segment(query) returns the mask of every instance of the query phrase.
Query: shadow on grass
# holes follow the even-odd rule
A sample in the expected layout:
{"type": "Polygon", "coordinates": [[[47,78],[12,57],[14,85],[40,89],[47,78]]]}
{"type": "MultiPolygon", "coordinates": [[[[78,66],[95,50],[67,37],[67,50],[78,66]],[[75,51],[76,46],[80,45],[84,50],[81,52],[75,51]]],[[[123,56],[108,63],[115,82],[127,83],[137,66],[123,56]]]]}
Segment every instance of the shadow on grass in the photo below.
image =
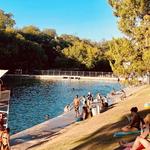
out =
{"type": "Polygon", "coordinates": [[[43,144],[48,142],[50,140],[44,140],[46,141],[42,141],[38,143],[27,148],[26,150],[28,150],[32,148],[36,148],[34,147],[39,146],[43,144]]]}
{"type": "Polygon", "coordinates": [[[37,135],[32,134],[31,136],[31,134],[22,136],[17,138],[11,139],[10,141],[10,145],[13,146],[17,145],[18,144],[27,142],[37,139],[35,140],[39,139],[43,139],[44,141],[48,139],[53,136],[55,136],[61,133],[53,132],[48,132],[43,135],[39,134],[38,135],[36,134],[37,135]]]}
{"type": "Polygon", "coordinates": [[[118,103],[113,103],[115,104],[112,104],[109,106],[100,111],[100,113],[102,113],[109,110],[110,109],[111,109],[117,106],[114,106],[118,103]]]}
{"type": "MultiPolygon", "coordinates": [[[[100,128],[96,131],[88,136],[83,138],[78,141],[74,142],[77,143],[82,143],[72,149],[73,150],[79,150],[83,149],[90,150],[97,150],[95,149],[102,150],[107,149],[107,147],[109,147],[113,150],[117,150],[122,149],[118,146],[118,142],[123,138],[126,138],[126,140],[131,140],[135,139],[136,135],[129,135],[125,137],[118,137],[120,138],[113,137],[113,134],[118,131],[120,131],[120,130],[123,126],[128,124],[128,120],[123,116],[120,121],[119,121],[115,123],[106,125],[100,128]]],[[[142,117],[147,116],[145,115],[149,113],[149,110],[144,110],[139,112],[141,116],[142,117]]]]}
{"type": "Polygon", "coordinates": [[[57,126],[57,128],[52,128],[52,130],[55,129],[53,130],[57,129],[57,131],[44,130],[38,134],[35,132],[34,134],[34,132],[27,134],[29,133],[26,133],[16,137],[17,138],[11,138],[10,140],[10,144],[11,146],[15,146],[19,144],[30,142],[34,141],[34,140],[36,141],[35,144],[31,144],[33,145],[28,148],[32,148],[40,145],[44,143],[45,143],[51,139],[49,138],[56,136],[60,134],[59,130],[60,131],[62,129],[63,129],[68,126],[74,123],[73,121],[72,123],[63,125],[57,126]],[[38,142],[39,141],[41,142],[38,142]]]}

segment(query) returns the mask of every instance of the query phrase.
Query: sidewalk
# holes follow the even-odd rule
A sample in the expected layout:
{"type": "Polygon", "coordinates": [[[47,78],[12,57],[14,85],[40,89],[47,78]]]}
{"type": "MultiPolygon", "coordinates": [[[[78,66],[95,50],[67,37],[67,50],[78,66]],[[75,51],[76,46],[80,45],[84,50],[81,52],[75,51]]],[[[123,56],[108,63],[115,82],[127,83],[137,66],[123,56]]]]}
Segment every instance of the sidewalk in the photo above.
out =
{"type": "Polygon", "coordinates": [[[73,110],[66,114],[63,114],[55,118],[49,120],[40,124],[25,130],[20,132],[16,134],[11,136],[11,140],[10,143],[12,146],[11,145],[11,150],[24,150],[29,149],[33,147],[43,143],[49,140],[50,137],[53,137],[59,134],[61,134],[57,132],[59,131],[68,125],[69,125],[75,122],[75,118],[74,116],[75,114],[73,110]]]}

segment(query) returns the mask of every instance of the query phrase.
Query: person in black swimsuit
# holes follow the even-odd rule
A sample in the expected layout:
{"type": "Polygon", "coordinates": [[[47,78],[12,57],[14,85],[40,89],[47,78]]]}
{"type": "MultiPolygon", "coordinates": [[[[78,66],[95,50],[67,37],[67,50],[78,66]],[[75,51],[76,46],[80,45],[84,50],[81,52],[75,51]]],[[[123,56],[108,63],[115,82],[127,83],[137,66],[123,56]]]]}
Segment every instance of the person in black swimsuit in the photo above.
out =
{"type": "Polygon", "coordinates": [[[131,111],[131,117],[132,115],[130,123],[126,126],[122,128],[122,131],[126,132],[140,130],[140,125],[141,119],[139,113],[138,115],[138,111],[137,107],[132,107],[130,111],[131,111]]]}

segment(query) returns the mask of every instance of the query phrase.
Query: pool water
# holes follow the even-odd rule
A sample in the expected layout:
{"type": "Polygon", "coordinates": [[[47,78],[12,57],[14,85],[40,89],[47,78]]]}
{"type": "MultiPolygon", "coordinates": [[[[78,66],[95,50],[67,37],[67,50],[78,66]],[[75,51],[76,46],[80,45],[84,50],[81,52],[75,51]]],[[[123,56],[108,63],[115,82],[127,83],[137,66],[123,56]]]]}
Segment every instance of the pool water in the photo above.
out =
{"type": "Polygon", "coordinates": [[[48,114],[50,118],[56,117],[62,113],[65,106],[73,101],[73,99],[77,94],[80,96],[87,95],[88,92],[90,92],[94,95],[98,94],[96,93],[100,93],[103,95],[107,95],[114,87],[116,91],[120,89],[120,84],[113,82],[96,81],[64,80],[59,81],[49,80],[26,79],[19,79],[7,77],[6,83],[11,89],[10,109],[9,120],[9,126],[11,130],[11,134],[13,134],[33,126],[42,122],[45,121],[45,115],[47,115],[48,114]]]}

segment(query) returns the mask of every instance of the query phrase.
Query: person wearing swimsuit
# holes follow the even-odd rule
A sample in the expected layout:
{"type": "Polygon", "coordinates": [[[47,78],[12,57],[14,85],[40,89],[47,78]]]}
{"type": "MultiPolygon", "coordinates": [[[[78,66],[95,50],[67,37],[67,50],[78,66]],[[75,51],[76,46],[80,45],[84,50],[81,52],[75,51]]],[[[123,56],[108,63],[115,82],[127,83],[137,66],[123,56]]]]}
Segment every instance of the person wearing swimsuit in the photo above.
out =
{"type": "Polygon", "coordinates": [[[138,115],[138,111],[137,107],[132,107],[130,111],[131,111],[131,114],[132,118],[129,124],[126,126],[122,128],[122,131],[126,132],[140,130],[140,123],[141,119],[139,113],[138,115]]]}
{"type": "Polygon", "coordinates": [[[137,150],[140,145],[143,145],[144,149],[145,150],[150,150],[150,113],[148,114],[147,115],[144,119],[144,120],[146,127],[144,134],[142,134],[142,135],[137,137],[131,149],[132,150],[137,150]]]}
{"type": "Polygon", "coordinates": [[[9,128],[7,128],[3,131],[1,131],[0,136],[0,150],[10,150],[9,141],[10,138],[9,133],[9,128]]]}
{"type": "Polygon", "coordinates": [[[149,147],[149,145],[146,146],[145,144],[148,143],[146,144],[150,144],[149,139],[150,141],[150,133],[149,135],[150,129],[150,114],[148,114],[144,119],[144,123],[146,124],[141,124],[143,130],[142,131],[140,135],[140,136],[137,137],[135,141],[131,142],[128,142],[123,140],[119,141],[120,146],[124,148],[124,150],[129,150],[129,149],[133,150],[137,149],[135,150],[142,150],[146,149],[145,150],[150,150],[148,149],[149,147]],[[147,149],[144,148],[148,147],[147,149]]]}
{"type": "Polygon", "coordinates": [[[75,113],[75,117],[76,117],[80,116],[79,109],[80,103],[80,101],[77,94],[73,101],[74,108],[76,115],[75,113]]]}

